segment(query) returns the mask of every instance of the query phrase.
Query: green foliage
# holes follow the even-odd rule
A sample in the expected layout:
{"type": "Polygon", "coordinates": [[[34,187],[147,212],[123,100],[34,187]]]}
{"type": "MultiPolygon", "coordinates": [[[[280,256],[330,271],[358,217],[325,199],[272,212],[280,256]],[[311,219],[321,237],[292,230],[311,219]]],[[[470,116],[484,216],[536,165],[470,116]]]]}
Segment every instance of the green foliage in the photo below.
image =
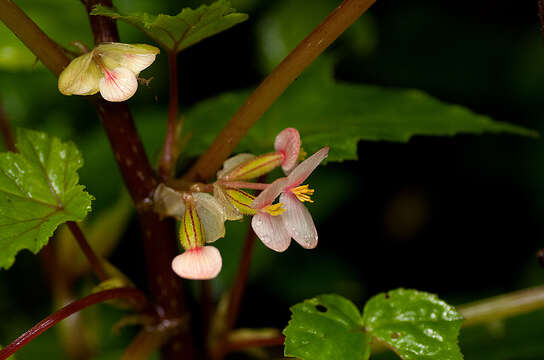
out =
{"type": "Polygon", "coordinates": [[[454,308],[441,300],[435,295],[414,290],[398,289],[387,293],[378,294],[368,301],[364,309],[363,321],[366,329],[376,338],[390,346],[405,360],[426,359],[455,360],[464,359],[457,344],[457,339],[463,318],[454,308]]]}
{"type": "Polygon", "coordinates": [[[96,15],[101,15],[124,21],[140,29],[164,48],[168,51],[179,52],[184,49],[199,42],[204,39],[226,30],[239,23],[245,21],[248,17],[246,14],[238,13],[232,8],[229,1],[225,0],[219,0],[208,6],[203,5],[196,9],[184,8],[180,13],[175,16],[166,15],[164,14],[154,15],[146,13],[135,13],[127,15],[123,15],[112,9],[99,5],[94,8],[91,14],[96,15]]]}
{"type": "Polygon", "coordinates": [[[33,131],[20,129],[17,133],[17,147],[19,153],[0,153],[0,225],[2,229],[0,236],[0,267],[7,268],[13,264],[15,256],[20,249],[28,249],[36,253],[45,245],[57,226],[67,221],[82,221],[90,210],[93,197],[84,191],[84,186],[78,184],[78,170],[83,164],[83,160],[76,146],[72,142],[63,143],[57,138],[33,131]]]}
{"type": "MultiPolygon", "coordinates": [[[[80,2],[71,0],[57,0],[53,1],[43,0],[18,0],[16,3],[45,33],[61,45],[66,47],[71,42],[76,40],[85,42],[89,45],[92,44],[92,35],[88,25],[87,15],[83,7],[80,2]],[[64,15],[59,18],[59,14],[64,15]]],[[[0,69],[16,70],[36,68],[37,59],[16,36],[0,21],[0,69]]]]}
{"type": "MultiPolygon", "coordinates": [[[[295,127],[300,131],[304,149],[311,154],[327,143],[331,148],[327,161],[339,161],[357,158],[357,144],[359,140],[407,142],[413,135],[450,136],[461,133],[480,134],[486,132],[498,133],[503,132],[527,136],[537,136],[536,132],[511,124],[492,120],[488,117],[476,114],[464,107],[446,104],[418,90],[410,89],[388,89],[376,86],[344,83],[335,81],[332,74],[332,62],[322,61],[314,66],[308,73],[300,77],[261,118],[242,141],[238,149],[240,151],[263,152],[268,151],[276,135],[285,127],[295,127]]],[[[189,111],[186,118],[186,129],[192,136],[186,148],[189,155],[197,155],[204,151],[213,140],[215,136],[247,98],[249,91],[239,91],[224,94],[218,97],[202,102],[189,111]]]]}
{"type": "Polygon", "coordinates": [[[369,343],[371,339],[369,334],[363,332],[361,316],[358,310],[352,302],[338,295],[322,295],[291,307],[292,317],[290,322],[283,332],[286,337],[285,344],[285,356],[295,356],[302,359],[315,360],[343,359],[347,360],[356,359],[367,359],[371,353],[369,343]]]}
{"type": "Polygon", "coordinates": [[[325,359],[366,360],[370,355],[370,340],[375,338],[391,347],[404,360],[426,359],[453,360],[464,359],[457,344],[457,339],[462,320],[461,316],[455,309],[432,294],[412,290],[399,289],[377,295],[367,302],[362,316],[352,302],[338,295],[324,295],[299,303],[291,308],[292,317],[284,332],[285,338],[285,355],[298,357],[304,360],[325,359]]]}

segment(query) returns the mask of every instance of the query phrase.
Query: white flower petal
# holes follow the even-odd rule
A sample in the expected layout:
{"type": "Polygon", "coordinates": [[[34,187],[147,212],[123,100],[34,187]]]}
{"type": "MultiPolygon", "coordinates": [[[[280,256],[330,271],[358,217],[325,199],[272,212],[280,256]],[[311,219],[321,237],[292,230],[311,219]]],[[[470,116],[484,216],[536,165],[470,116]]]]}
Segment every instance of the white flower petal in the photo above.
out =
{"type": "Polygon", "coordinates": [[[204,229],[204,231],[206,242],[213,242],[225,235],[225,230],[224,223],[226,219],[223,206],[210,194],[198,192],[192,195],[196,205],[196,210],[201,223],[204,229]]]}
{"type": "Polygon", "coordinates": [[[318,242],[318,235],[311,215],[306,207],[291,193],[283,193],[280,197],[280,202],[284,204],[286,210],[281,216],[286,230],[289,235],[304,248],[311,249],[316,247],[318,242]]]}
{"type": "Polygon", "coordinates": [[[138,84],[136,77],[132,71],[126,68],[119,67],[105,73],[99,84],[100,92],[103,98],[108,101],[115,102],[119,102],[124,101],[133,96],[137,89],[138,84]]]}
{"type": "Polygon", "coordinates": [[[179,276],[186,279],[203,280],[215,278],[220,272],[222,265],[222,259],[219,251],[214,246],[204,246],[185,251],[183,254],[176,256],[173,260],[171,265],[174,272],[179,276]]]}
{"type": "Polygon", "coordinates": [[[264,245],[277,252],[283,252],[289,247],[290,241],[290,237],[285,229],[280,216],[273,216],[266,213],[258,213],[252,217],[252,228],[264,245]]]}
{"type": "Polygon", "coordinates": [[[328,146],[321,149],[305,160],[301,163],[289,174],[288,179],[287,187],[291,188],[292,187],[300,185],[315,169],[328,155],[329,148],[328,146]]]}
{"type": "Polygon", "coordinates": [[[275,150],[283,154],[284,155],[284,159],[282,163],[282,168],[284,173],[288,174],[295,166],[297,162],[299,154],[301,142],[299,133],[296,129],[292,128],[286,128],[278,134],[275,140],[274,146],[275,150]]]}
{"type": "Polygon", "coordinates": [[[247,153],[241,153],[227,159],[223,164],[223,165],[222,169],[217,172],[217,178],[220,179],[226,176],[230,172],[236,168],[239,165],[247,161],[256,157],[255,155],[247,153]]]}
{"type": "Polygon", "coordinates": [[[99,82],[103,75],[102,72],[98,66],[92,59],[93,53],[89,52],[72,60],[68,66],[63,70],[59,77],[58,84],[58,88],[61,93],[65,95],[91,95],[97,93],[99,90],[99,82]]]}
{"type": "Polygon", "coordinates": [[[226,220],[239,220],[243,218],[243,215],[239,211],[228,199],[222,187],[214,183],[213,188],[213,195],[219,202],[223,207],[224,212],[226,220]]]}
{"type": "Polygon", "coordinates": [[[160,50],[156,47],[144,44],[134,44],[112,43],[104,43],[97,46],[95,50],[96,52],[101,58],[105,66],[111,69],[113,68],[122,67],[127,68],[133,72],[137,77],[137,74],[152,64],[160,50]]]}
{"type": "Polygon", "coordinates": [[[277,196],[285,189],[288,179],[284,177],[285,178],[280,178],[276,180],[272,183],[256,197],[254,201],[252,202],[251,207],[255,209],[261,209],[273,203],[277,196]]]}

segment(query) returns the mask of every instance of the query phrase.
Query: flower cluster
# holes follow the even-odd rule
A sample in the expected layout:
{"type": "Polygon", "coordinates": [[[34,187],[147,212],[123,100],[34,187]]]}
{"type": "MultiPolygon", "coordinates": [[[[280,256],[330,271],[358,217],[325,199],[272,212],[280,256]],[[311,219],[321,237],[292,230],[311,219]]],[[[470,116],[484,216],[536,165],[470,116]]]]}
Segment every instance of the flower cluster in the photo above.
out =
{"type": "Polygon", "coordinates": [[[311,249],[317,246],[318,234],[310,213],[303,203],[312,201],[314,190],[303,184],[308,177],[327,156],[329,148],[325,147],[298,164],[301,152],[299,132],[293,128],[287,128],[278,134],[275,140],[273,152],[257,156],[250,154],[239,154],[225,161],[222,168],[217,174],[217,180],[212,184],[193,184],[188,190],[178,191],[164,184],[159,185],[154,194],[154,208],[162,216],[176,217],[180,222],[179,238],[185,252],[173,259],[172,268],[180,277],[191,279],[210,279],[216,277],[220,271],[222,264],[221,254],[214,246],[205,245],[224,236],[225,232],[224,221],[229,220],[239,220],[245,215],[252,216],[252,228],[263,244],[275,251],[282,252],[288,248],[292,238],[304,248],[311,249]],[[270,183],[251,182],[280,166],[286,175],[270,183]],[[261,190],[257,197],[248,191],[261,190]]]}

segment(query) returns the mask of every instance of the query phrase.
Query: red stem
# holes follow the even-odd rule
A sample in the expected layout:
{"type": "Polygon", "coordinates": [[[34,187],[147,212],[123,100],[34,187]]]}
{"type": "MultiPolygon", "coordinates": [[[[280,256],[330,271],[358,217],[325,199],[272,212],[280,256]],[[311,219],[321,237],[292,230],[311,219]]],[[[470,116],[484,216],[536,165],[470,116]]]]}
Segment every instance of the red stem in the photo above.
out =
{"type": "Polygon", "coordinates": [[[39,335],[67,317],[88,307],[98,303],[113,299],[123,298],[134,301],[134,304],[144,309],[146,302],[145,296],[140,290],[133,288],[117,288],[103,291],[92,294],[73,302],[47,317],[38,323],[20,336],[7,346],[0,351],[0,360],[6,359],[22,347],[39,335]]]}
{"type": "Polygon", "coordinates": [[[90,246],[85,236],[76,222],[72,221],[68,221],[66,224],[72,233],[90,264],[91,267],[100,281],[104,281],[108,279],[108,276],[104,269],[100,260],[96,254],[90,246]]]}
{"type": "Polygon", "coordinates": [[[13,152],[17,152],[17,151],[13,137],[13,133],[9,122],[4,111],[2,104],[0,102],[0,126],[3,138],[4,138],[4,143],[7,150],[13,152]]]}
{"type": "Polygon", "coordinates": [[[256,183],[237,181],[220,181],[220,183],[228,188],[232,188],[236,189],[243,188],[248,189],[263,190],[267,188],[270,184],[264,183],[256,183]]]}
{"type": "Polygon", "coordinates": [[[178,81],[177,60],[177,56],[176,52],[169,52],[168,57],[170,80],[170,94],[167,127],[159,168],[159,173],[163,179],[171,177],[174,169],[178,151],[177,146],[178,124],[179,100],[178,81]]]}

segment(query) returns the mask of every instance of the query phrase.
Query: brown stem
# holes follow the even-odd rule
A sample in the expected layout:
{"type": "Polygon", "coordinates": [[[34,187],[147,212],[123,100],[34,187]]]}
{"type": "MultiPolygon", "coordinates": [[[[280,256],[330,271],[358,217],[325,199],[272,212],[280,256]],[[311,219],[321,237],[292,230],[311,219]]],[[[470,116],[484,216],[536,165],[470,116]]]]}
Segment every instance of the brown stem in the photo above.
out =
{"type": "Polygon", "coordinates": [[[225,345],[224,349],[224,353],[227,354],[231,352],[237,351],[248,348],[261,347],[265,347],[280,346],[284,344],[285,338],[282,334],[274,338],[260,338],[250,339],[252,338],[247,339],[232,341],[228,341],[225,345]]]}
{"type": "Polygon", "coordinates": [[[49,38],[12,0],[0,0],[0,20],[29,48],[30,48],[37,57],[51,72],[57,76],[60,74],[69,61],[61,47],[49,38]]]}
{"type": "Polygon", "coordinates": [[[250,268],[253,251],[256,239],[256,236],[251,226],[249,226],[244,243],[241,260],[240,261],[235,279],[235,282],[231,291],[231,295],[229,305],[227,312],[227,316],[225,332],[227,333],[231,331],[235,324],[238,317],[241,302],[246,286],[250,268]]]}
{"type": "Polygon", "coordinates": [[[177,139],[179,124],[178,126],[179,99],[178,82],[177,59],[177,54],[174,52],[169,52],[168,57],[170,80],[170,94],[167,127],[161,158],[159,165],[159,173],[163,179],[171,177],[174,169],[177,158],[177,139]]]}
{"type": "Polygon", "coordinates": [[[290,53],[254,91],[234,115],[226,126],[217,136],[214,141],[187,174],[184,179],[191,181],[205,181],[211,178],[220,167],[224,160],[229,156],[249,130],[261,116],[299,75],[337,38],[360,16],[373,4],[376,0],[344,0],[321,24],[290,53]]]}
{"type": "Polygon", "coordinates": [[[66,224],[72,233],[85,256],[94,272],[100,281],[104,281],[108,279],[108,276],[104,269],[100,260],[96,254],[90,246],[85,236],[76,222],[72,221],[68,221],[66,224]]]}
{"type": "Polygon", "coordinates": [[[38,323],[33,327],[24,333],[7,346],[0,351],[0,360],[6,359],[26,344],[51,327],[67,317],[88,307],[98,303],[113,299],[118,299],[122,298],[131,300],[140,308],[144,308],[146,303],[145,295],[139,290],[134,288],[119,288],[102,291],[92,294],[73,302],[47,317],[38,323]]]}
{"type": "Polygon", "coordinates": [[[8,151],[13,152],[17,152],[14,141],[12,129],[4,110],[2,105],[0,102],[0,127],[4,141],[5,146],[8,151]]]}

